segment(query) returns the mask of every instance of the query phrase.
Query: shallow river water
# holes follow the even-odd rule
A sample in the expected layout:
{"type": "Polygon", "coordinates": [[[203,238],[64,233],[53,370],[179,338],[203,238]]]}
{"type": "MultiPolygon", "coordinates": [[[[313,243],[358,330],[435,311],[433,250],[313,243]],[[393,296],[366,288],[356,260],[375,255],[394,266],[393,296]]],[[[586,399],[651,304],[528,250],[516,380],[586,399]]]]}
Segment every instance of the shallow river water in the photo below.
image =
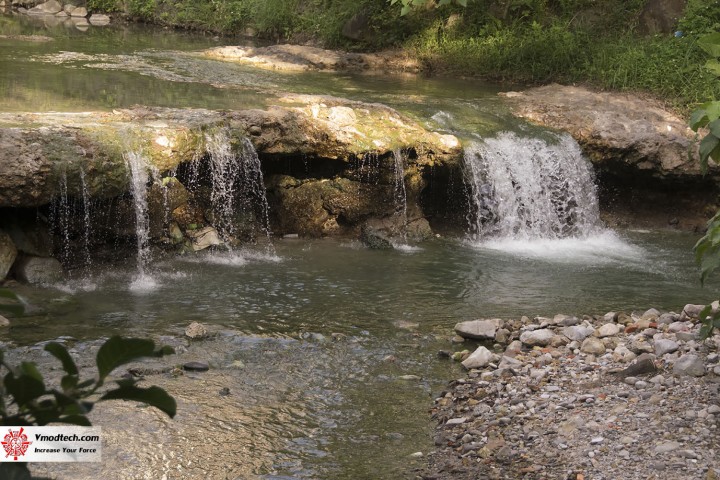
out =
{"type": "MultiPolygon", "coordinates": [[[[712,290],[700,288],[691,252],[696,236],[677,232],[627,231],[603,233],[581,241],[473,243],[461,238],[439,238],[412,248],[373,252],[351,241],[276,239],[273,253],[258,249],[183,257],[155,255],[145,280],[137,283],[134,255],[109,267],[96,265],[57,285],[42,288],[23,286],[17,289],[30,308],[0,339],[22,347],[65,336],[80,355],[92,348],[93,340],[116,333],[141,336],[181,336],[185,326],[195,320],[216,326],[217,336],[206,342],[195,342],[181,358],[210,362],[211,372],[179,378],[151,377],[179,398],[180,412],[175,422],[125,404],[102,410],[94,419],[108,434],[102,466],[60,465],[39,467],[39,472],[66,478],[309,478],[337,479],[412,478],[411,469],[423,462],[410,454],[430,450],[432,426],[425,412],[448,380],[460,374],[458,366],[437,358],[437,350],[454,348],[449,341],[455,322],[482,317],[515,318],[524,315],[603,314],[607,311],[655,308],[678,311],[685,304],[712,301],[712,290]],[[220,388],[230,389],[228,398],[217,395],[220,388]]],[[[207,37],[135,28],[92,28],[84,33],[60,26],[52,28],[0,16],[0,35],[38,34],[52,36],[52,42],[29,42],[0,37],[0,111],[64,111],[105,110],[136,105],[235,109],[266,106],[284,92],[330,94],[390,104],[432,127],[478,133],[502,130],[510,120],[495,93],[502,88],[464,80],[431,80],[414,77],[333,75],[325,73],[279,74],[201,58],[195,52],[225,42],[207,37]]]]}

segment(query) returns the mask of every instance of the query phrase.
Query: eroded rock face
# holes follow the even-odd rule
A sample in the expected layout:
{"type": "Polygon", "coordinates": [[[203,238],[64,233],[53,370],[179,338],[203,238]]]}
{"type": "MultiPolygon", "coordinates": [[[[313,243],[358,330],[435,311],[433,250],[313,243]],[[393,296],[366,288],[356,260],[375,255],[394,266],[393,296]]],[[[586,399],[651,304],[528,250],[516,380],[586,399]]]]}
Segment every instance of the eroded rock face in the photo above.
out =
{"type": "Polygon", "coordinates": [[[584,88],[554,84],[524,91],[503,93],[515,114],[540,125],[565,131],[572,135],[595,166],[600,186],[601,206],[612,225],[660,226],[690,229],[702,228],[706,220],[716,209],[717,179],[720,175],[720,168],[714,166],[705,178],[701,173],[694,132],[689,129],[686,121],[663,107],[656,101],[626,93],[595,92],[584,88]]]}
{"type": "MultiPolygon", "coordinates": [[[[140,108],[103,113],[0,114],[0,208],[30,208],[49,204],[63,192],[69,197],[105,202],[100,208],[119,221],[94,225],[92,231],[130,238],[134,233],[134,214],[132,200],[128,195],[130,176],[125,160],[130,152],[140,152],[154,172],[153,186],[148,185],[148,195],[151,237],[177,244],[182,239],[168,228],[173,225],[185,232],[214,224],[208,203],[211,196],[208,172],[213,132],[222,132],[233,149],[250,139],[266,172],[274,233],[297,233],[308,236],[359,235],[361,226],[371,221],[391,235],[407,233],[429,236],[429,228],[420,205],[420,195],[425,185],[421,171],[439,162],[456,161],[461,155],[456,137],[432,133],[386,106],[315,96],[285,96],[281,101],[286,105],[260,110],[221,112],[205,110],[151,109],[140,108]],[[399,185],[403,204],[399,205],[399,185]]],[[[245,216],[258,222],[257,213],[247,212],[245,216]]]]}
{"type": "MultiPolygon", "coordinates": [[[[421,68],[416,59],[411,58],[401,52],[362,53],[344,52],[308,46],[283,44],[263,47],[229,46],[217,47],[206,51],[205,55],[214,58],[236,62],[262,68],[285,71],[309,71],[318,70],[359,72],[364,71],[407,72],[418,72],[421,68]]],[[[359,27],[362,20],[359,16],[351,26],[342,33],[347,36],[353,36],[364,35],[359,27]]]]}

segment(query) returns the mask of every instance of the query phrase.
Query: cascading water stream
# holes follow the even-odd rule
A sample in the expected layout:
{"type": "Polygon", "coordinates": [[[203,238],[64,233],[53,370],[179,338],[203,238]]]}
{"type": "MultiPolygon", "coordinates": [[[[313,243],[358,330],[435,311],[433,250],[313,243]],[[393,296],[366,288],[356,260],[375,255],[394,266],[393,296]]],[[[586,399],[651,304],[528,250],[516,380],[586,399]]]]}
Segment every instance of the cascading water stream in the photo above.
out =
{"type": "Polygon", "coordinates": [[[404,242],[407,240],[407,227],[408,223],[407,206],[407,193],[405,183],[405,170],[404,166],[406,157],[400,149],[393,150],[394,164],[394,188],[395,210],[395,215],[400,216],[401,226],[401,234],[404,242]]]}
{"type": "Polygon", "coordinates": [[[269,216],[269,206],[265,191],[264,181],[259,158],[251,142],[246,138],[242,138],[239,149],[234,149],[227,131],[221,130],[205,136],[205,142],[210,164],[211,194],[211,202],[213,213],[213,224],[229,249],[236,234],[236,222],[238,214],[253,215],[267,239],[268,254],[275,252],[270,239],[271,234],[269,216]]]}
{"type": "Polygon", "coordinates": [[[156,286],[156,282],[145,272],[151,259],[151,255],[149,241],[150,237],[149,218],[147,194],[148,184],[151,178],[149,161],[142,153],[135,151],[128,151],[123,155],[130,174],[130,185],[136,221],[137,253],[137,267],[138,275],[131,285],[131,290],[142,290],[151,289],[156,286]]]}
{"type": "Polygon", "coordinates": [[[466,180],[471,190],[469,215],[470,239],[474,244],[510,252],[565,259],[582,257],[585,261],[592,256],[594,262],[599,257],[637,258],[641,251],[623,241],[613,232],[605,228],[600,220],[597,189],[591,164],[583,155],[577,143],[567,133],[548,140],[523,137],[506,131],[494,138],[485,139],[468,145],[465,150],[466,180]]]}
{"type": "Polygon", "coordinates": [[[83,259],[85,268],[89,268],[91,265],[90,241],[92,232],[90,205],[91,205],[88,186],[86,180],[85,172],[81,167],[80,172],[80,178],[83,207],[83,259]]]}

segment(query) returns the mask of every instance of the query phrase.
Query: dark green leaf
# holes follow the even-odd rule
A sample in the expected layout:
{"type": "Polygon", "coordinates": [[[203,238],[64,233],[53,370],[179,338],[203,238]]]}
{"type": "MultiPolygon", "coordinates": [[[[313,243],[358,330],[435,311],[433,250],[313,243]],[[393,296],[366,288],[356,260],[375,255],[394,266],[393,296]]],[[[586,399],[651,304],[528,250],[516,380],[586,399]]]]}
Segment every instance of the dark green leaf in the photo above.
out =
{"type": "Polygon", "coordinates": [[[720,144],[720,138],[717,137],[710,133],[703,138],[700,143],[699,148],[701,165],[701,169],[704,174],[708,168],[708,161],[712,154],[713,154],[720,144]]]}
{"type": "Polygon", "coordinates": [[[701,37],[698,41],[698,45],[706,52],[713,57],[720,57],[720,33],[713,33],[701,37]]]}
{"type": "Polygon", "coordinates": [[[45,346],[44,350],[49,352],[56,358],[61,361],[64,371],[69,375],[77,375],[78,371],[77,367],[75,363],[65,347],[59,343],[53,342],[45,346]]]}
{"type": "Polygon", "coordinates": [[[410,5],[403,5],[403,6],[401,9],[400,15],[403,16],[404,16],[409,13],[410,9],[411,9],[410,5]]]}
{"type": "Polygon", "coordinates": [[[68,392],[75,391],[78,385],[78,375],[65,375],[61,380],[61,387],[64,392],[68,392]]]}
{"type": "Polygon", "coordinates": [[[124,338],[117,336],[112,337],[100,347],[96,359],[100,379],[101,383],[115,368],[143,357],[161,357],[174,351],[170,348],[166,347],[156,352],[154,342],[151,340],[135,338],[124,338]]]}
{"type": "Polygon", "coordinates": [[[152,386],[148,388],[142,388],[133,386],[129,387],[126,386],[111,390],[101,397],[99,401],[112,400],[131,400],[141,402],[159,409],[172,418],[175,416],[177,407],[176,402],[173,397],[168,394],[163,389],[156,386],[152,386]]]}
{"type": "Polygon", "coordinates": [[[695,131],[703,127],[709,123],[709,119],[707,111],[701,108],[692,112],[689,122],[690,127],[695,131]]]}
{"type": "Polygon", "coordinates": [[[467,6],[467,0],[457,0],[457,3],[462,6],[465,7],[467,6]]]}

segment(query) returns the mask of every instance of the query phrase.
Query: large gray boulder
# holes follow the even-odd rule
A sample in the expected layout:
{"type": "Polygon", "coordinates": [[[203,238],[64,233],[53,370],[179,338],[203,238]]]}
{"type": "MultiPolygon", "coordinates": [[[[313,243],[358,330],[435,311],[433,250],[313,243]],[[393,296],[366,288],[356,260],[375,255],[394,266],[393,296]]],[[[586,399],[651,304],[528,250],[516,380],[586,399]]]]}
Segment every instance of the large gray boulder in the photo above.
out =
{"type": "Polygon", "coordinates": [[[499,324],[499,319],[479,319],[477,320],[468,321],[457,323],[454,328],[454,329],[457,334],[465,338],[479,340],[494,340],[499,324]]]}
{"type": "Polygon", "coordinates": [[[523,332],[520,336],[520,341],[524,344],[530,346],[539,346],[544,347],[550,345],[555,335],[553,331],[548,329],[540,329],[536,330],[523,332]]]}
{"type": "Polygon", "coordinates": [[[487,366],[491,363],[496,362],[500,359],[500,356],[492,352],[483,346],[480,346],[466,359],[462,363],[463,366],[468,369],[479,368],[483,368],[487,366]]]}
{"type": "Polygon", "coordinates": [[[63,276],[63,272],[62,267],[59,261],[51,257],[22,256],[16,262],[13,269],[16,278],[20,281],[32,284],[50,284],[55,283],[61,280],[63,276]]]}

